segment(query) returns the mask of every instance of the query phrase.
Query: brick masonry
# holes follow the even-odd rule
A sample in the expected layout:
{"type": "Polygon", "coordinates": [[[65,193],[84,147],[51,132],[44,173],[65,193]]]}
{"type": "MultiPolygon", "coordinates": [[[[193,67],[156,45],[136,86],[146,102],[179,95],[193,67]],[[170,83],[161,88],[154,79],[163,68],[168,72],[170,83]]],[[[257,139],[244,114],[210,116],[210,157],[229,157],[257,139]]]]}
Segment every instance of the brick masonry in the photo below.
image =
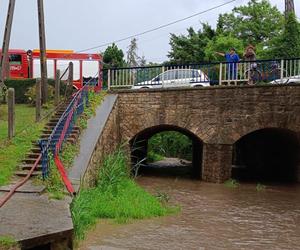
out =
{"type": "Polygon", "coordinates": [[[295,132],[300,133],[300,86],[293,85],[279,86],[251,86],[215,87],[188,89],[168,89],[133,91],[129,90],[125,91],[118,91],[118,116],[120,141],[129,141],[136,135],[149,128],[164,125],[171,125],[189,131],[204,142],[202,169],[202,179],[211,182],[222,182],[231,177],[231,170],[232,145],[243,136],[253,131],[265,128],[281,128],[288,129],[295,132]]]}

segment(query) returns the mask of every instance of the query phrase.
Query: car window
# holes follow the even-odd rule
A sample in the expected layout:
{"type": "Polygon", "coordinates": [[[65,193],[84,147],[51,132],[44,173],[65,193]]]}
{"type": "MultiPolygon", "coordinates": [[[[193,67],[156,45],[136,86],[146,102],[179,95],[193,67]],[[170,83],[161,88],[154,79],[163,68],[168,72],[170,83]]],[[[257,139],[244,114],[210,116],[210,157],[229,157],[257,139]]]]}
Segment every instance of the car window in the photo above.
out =
{"type": "Polygon", "coordinates": [[[176,79],[176,70],[169,70],[165,72],[162,74],[162,80],[172,80],[176,79]]]}
{"type": "Polygon", "coordinates": [[[192,78],[193,76],[193,71],[188,69],[186,70],[179,70],[178,73],[178,79],[192,78]]]}

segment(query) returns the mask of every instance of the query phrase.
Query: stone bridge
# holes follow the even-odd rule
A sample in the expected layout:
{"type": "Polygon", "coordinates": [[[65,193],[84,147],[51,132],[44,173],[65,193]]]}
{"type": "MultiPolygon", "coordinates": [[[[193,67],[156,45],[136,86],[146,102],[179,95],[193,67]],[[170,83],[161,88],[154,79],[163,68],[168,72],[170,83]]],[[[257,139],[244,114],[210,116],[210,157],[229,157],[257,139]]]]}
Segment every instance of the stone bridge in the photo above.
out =
{"type": "Polygon", "coordinates": [[[276,174],[280,175],[286,171],[284,164],[291,165],[291,169],[287,170],[294,178],[299,180],[299,160],[300,152],[299,148],[300,122],[300,86],[294,85],[264,85],[260,86],[222,86],[188,89],[163,89],[134,91],[130,90],[114,91],[117,97],[102,134],[102,138],[97,147],[103,149],[122,142],[129,142],[132,158],[134,162],[144,158],[147,151],[147,140],[157,133],[168,130],[177,131],[187,135],[193,142],[193,166],[195,175],[208,182],[223,182],[232,177],[232,168],[236,164],[236,148],[241,149],[245,148],[252,153],[244,154],[244,158],[249,162],[255,163],[255,157],[269,154],[271,158],[282,154],[285,162],[281,162],[280,171],[276,174]],[[273,147],[273,151],[268,149],[273,147]]]}

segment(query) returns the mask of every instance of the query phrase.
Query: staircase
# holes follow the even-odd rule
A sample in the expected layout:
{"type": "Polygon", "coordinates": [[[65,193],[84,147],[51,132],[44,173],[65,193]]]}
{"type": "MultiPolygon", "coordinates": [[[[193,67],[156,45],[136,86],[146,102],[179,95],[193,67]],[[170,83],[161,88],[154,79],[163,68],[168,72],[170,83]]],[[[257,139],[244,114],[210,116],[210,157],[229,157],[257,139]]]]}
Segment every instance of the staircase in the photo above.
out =
{"type": "MultiPolygon", "coordinates": [[[[40,146],[38,145],[37,141],[33,141],[32,143],[32,147],[29,153],[27,153],[25,158],[22,162],[18,167],[18,169],[15,173],[16,176],[20,177],[24,177],[28,174],[34,163],[35,163],[39,156],[41,152],[40,146]]],[[[50,119],[42,131],[42,136],[41,134],[40,139],[46,139],[51,135],[52,131],[55,127],[61,116],[63,114],[69,103],[70,102],[65,102],[67,103],[62,104],[59,108],[50,119]]],[[[74,127],[71,133],[67,139],[67,142],[72,143],[74,143],[77,139],[79,135],[80,131],[79,127],[75,126],[74,127]]],[[[41,162],[39,162],[38,166],[32,174],[31,176],[41,176],[42,174],[42,169],[41,162]]]]}

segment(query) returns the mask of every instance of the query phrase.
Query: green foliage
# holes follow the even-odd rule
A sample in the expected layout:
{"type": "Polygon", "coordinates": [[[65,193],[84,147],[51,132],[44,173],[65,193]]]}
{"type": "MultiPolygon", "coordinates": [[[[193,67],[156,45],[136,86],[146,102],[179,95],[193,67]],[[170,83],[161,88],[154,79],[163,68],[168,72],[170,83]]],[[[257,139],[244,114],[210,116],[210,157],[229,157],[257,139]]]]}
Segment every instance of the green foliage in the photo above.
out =
{"type": "Polygon", "coordinates": [[[106,65],[105,66],[106,68],[117,67],[121,67],[125,66],[124,54],[122,50],[118,48],[116,44],[113,43],[111,46],[108,46],[103,55],[103,60],[106,65]]]}
{"type": "Polygon", "coordinates": [[[178,36],[174,34],[171,34],[170,42],[171,50],[168,55],[171,63],[197,63],[204,60],[205,56],[205,48],[208,42],[215,37],[215,32],[210,25],[206,24],[202,24],[202,28],[196,33],[191,26],[188,30],[188,36],[180,35],[178,36]]]}
{"type": "Polygon", "coordinates": [[[227,180],[224,184],[226,187],[231,188],[236,188],[240,186],[238,185],[240,185],[238,181],[234,179],[231,179],[227,180]]]}
{"type": "Polygon", "coordinates": [[[136,184],[131,178],[129,172],[128,161],[122,149],[118,149],[114,154],[108,156],[101,167],[100,170],[96,187],[92,189],[81,190],[74,200],[71,207],[73,220],[75,231],[75,235],[77,239],[83,239],[85,235],[85,231],[95,224],[98,218],[103,218],[114,219],[115,222],[120,223],[128,222],[131,219],[139,219],[148,218],[156,216],[162,216],[175,211],[174,209],[168,208],[162,205],[157,198],[149,194],[136,184]]]}
{"type": "MultiPolygon", "coordinates": [[[[35,104],[36,102],[36,87],[35,85],[33,86],[28,88],[28,89],[25,94],[25,95],[27,99],[26,98],[26,103],[35,104]]],[[[54,98],[55,90],[53,86],[49,85],[48,88],[48,96],[49,100],[53,100],[54,98]]]]}
{"type": "Polygon", "coordinates": [[[282,13],[278,10],[276,6],[272,6],[268,0],[250,0],[246,5],[240,6],[233,9],[231,13],[227,13],[219,16],[217,27],[217,33],[220,34],[231,35],[243,41],[245,46],[250,43],[256,45],[262,43],[267,46],[267,42],[276,37],[281,33],[283,26],[284,21],[284,17],[282,13]]]}
{"type": "Polygon", "coordinates": [[[181,133],[174,131],[168,131],[164,132],[158,133],[151,138],[148,143],[148,152],[149,152],[148,156],[154,155],[158,155],[166,157],[176,157],[188,160],[192,160],[192,143],[191,139],[181,133]]]}
{"type": "Polygon", "coordinates": [[[150,163],[160,161],[164,159],[164,157],[163,156],[156,153],[152,151],[148,151],[147,156],[147,162],[150,163]]]}
{"type": "Polygon", "coordinates": [[[269,49],[269,53],[272,57],[277,58],[295,58],[300,57],[300,23],[298,22],[294,13],[289,13],[285,21],[284,26],[283,33],[279,36],[278,37],[273,39],[271,45],[269,49]]]}
{"type": "Polygon", "coordinates": [[[0,249],[3,250],[16,250],[20,249],[18,242],[16,242],[16,241],[13,237],[9,236],[0,236],[0,249]]]}
{"type": "Polygon", "coordinates": [[[36,80],[34,79],[7,79],[6,81],[5,79],[5,84],[7,87],[8,88],[14,88],[15,90],[15,99],[16,103],[27,103],[27,98],[25,94],[30,87],[35,86],[36,80]]]}
{"type": "MultiPolygon", "coordinates": [[[[35,89],[36,79],[9,79],[5,80],[5,85],[9,88],[14,88],[15,90],[15,99],[16,103],[31,103],[33,98],[35,97],[35,94],[29,97],[31,97],[32,98],[28,98],[28,94],[26,96],[27,91],[29,93],[31,92],[35,93],[35,89]]],[[[48,79],[48,82],[50,90],[52,90],[54,85],[55,85],[55,81],[52,79],[48,79]]],[[[62,83],[61,87],[61,91],[65,89],[65,87],[62,83]]]]}
{"type": "Polygon", "coordinates": [[[228,52],[231,47],[235,48],[238,55],[244,54],[243,53],[244,48],[243,44],[243,41],[230,35],[227,36],[223,35],[219,35],[213,40],[209,41],[205,49],[205,59],[209,61],[214,60],[222,61],[225,60],[214,52],[224,52],[224,53],[228,52]]]}
{"type": "Polygon", "coordinates": [[[295,18],[288,17],[288,25],[284,23],[284,15],[278,10],[276,6],[272,6],[268,0],[250,0],[247,4],[234,8],[231,12],[219,15],[216,31],[206,24],[202,24],[202,28],[197,33],[190,27],[187,35],[179,35],[171,34],[170,40],[171,50],[168,55],[171,63],[198,63],[207,60],[218,60],[222,59],[213,53],[217,51],[223,52],[228,51],[231,47],[235,47],[240,57],[242,57],[244,49],[248,44],[253,44],[256,48],[256,54],[258,59],[268,59],[276,56],[281,58],[287,49],[285,56],[299,56],[298,49],[299,34],[295,18]],[[293,51],[294,46],[297,48],[293,51]],[[285,49],[281,49],[283,45],[285,49]]]}

